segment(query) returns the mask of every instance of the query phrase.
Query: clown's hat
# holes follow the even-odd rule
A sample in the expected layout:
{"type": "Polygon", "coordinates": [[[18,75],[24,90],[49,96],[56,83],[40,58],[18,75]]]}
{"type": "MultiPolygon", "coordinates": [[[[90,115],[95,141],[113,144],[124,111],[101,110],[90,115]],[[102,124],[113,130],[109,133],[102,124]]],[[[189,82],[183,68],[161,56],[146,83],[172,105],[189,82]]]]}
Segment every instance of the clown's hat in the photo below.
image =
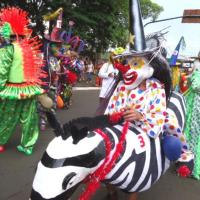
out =
{"type": "MultiPolygon", "coordinates": [[[[158,47],[153,48],[149,47],[147,47],[145,39],[144,28],[142,20],[141,10],[139,0],[129,0],[129,49],[127,50],[122,54],[117,55],[115,58],[127,56],[144,56],[153,52],[154,51],[158,50],[158,47]]],[[[150,46],[152,45],[147,45],[150,46]]]]}
{"type": "Polygon", "coordinates": [[[45,35],[44,37],[51,42],[59,43],[63,42],[60,38],[60,33],[62,25],[62,12],[61,12],[58,17],[56,21],[56,24],[53,29],[50,35],[45,35]]]}

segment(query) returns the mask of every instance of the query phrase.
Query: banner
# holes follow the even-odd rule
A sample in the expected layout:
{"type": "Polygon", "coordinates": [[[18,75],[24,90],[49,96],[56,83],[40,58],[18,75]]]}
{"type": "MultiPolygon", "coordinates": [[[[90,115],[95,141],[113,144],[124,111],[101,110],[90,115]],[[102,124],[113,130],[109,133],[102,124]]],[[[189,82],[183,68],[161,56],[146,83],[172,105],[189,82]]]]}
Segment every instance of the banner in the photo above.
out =
{"type": "Polygon", "coordinates": [[[177,61],[180,49],[183,48],[181,49],[185,48],[186,44],[185,46],[185,41],[183,36],[182,36],[173,53],[170,59],[170,64],[169,62],[170,66],[176,65],[176,61],[177,61]]]}

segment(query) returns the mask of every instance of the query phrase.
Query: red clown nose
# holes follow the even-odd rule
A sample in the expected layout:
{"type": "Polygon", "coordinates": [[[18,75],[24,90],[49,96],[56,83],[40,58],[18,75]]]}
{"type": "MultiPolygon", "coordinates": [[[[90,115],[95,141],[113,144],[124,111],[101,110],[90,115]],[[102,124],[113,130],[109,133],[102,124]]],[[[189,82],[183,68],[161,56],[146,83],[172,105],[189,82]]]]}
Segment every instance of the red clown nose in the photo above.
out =
{"type": "Polygon", "coordinates": [[[116,62],[115,61],[114,66],[115,68],[119,70],[122,74],[125,74],[130,68],[130,66],[128,65],[123,65],[122,63],[116,62]]]}

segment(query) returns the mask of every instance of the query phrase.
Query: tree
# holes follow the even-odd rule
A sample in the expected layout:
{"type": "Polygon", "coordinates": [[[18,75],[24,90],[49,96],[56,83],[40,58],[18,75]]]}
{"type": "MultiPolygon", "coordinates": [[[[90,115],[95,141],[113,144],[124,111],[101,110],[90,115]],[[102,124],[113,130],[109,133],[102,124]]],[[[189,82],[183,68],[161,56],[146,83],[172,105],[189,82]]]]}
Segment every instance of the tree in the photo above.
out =
{"type": "MultiPolygon", "coordinates": [[[[128,4],[129,0],[62,0],[14,0],[1,0],[0,5],[3,6],[18,6],[28,11],[32,20],[36,25],[34,28],[34,34],[42,34],[44,30],[43,21],[42,16],[48,13],[56,10],[61,6],[64,10],[63,16],[64,22],[63,27],[67,27],[68,21],[73,20],[75,24],[74,34],[77,34],[88,43],[88,52],[93,55],[103,52],[111,46],[124,46],[128,40],[128,4]]],[[[149,18],[155,20],[163,10],[163,8],[150,0],[141,0],[141,7],[144,19],[149,18]]]]}

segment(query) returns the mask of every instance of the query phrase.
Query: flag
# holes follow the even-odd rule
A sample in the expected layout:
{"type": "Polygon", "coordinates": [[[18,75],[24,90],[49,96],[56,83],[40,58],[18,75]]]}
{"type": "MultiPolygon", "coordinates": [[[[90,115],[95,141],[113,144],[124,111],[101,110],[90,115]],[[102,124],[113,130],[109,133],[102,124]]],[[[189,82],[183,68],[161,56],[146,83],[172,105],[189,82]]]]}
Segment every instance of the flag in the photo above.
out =
{"type": "Polygon", "coordinates": [[[182,47],[183,50],[186,46],[186,44],[183,36],[182,36],[173,53],[170,59],[170,66],[171,66],[175,65],[179,54],[179,52],[182,47]]]}

